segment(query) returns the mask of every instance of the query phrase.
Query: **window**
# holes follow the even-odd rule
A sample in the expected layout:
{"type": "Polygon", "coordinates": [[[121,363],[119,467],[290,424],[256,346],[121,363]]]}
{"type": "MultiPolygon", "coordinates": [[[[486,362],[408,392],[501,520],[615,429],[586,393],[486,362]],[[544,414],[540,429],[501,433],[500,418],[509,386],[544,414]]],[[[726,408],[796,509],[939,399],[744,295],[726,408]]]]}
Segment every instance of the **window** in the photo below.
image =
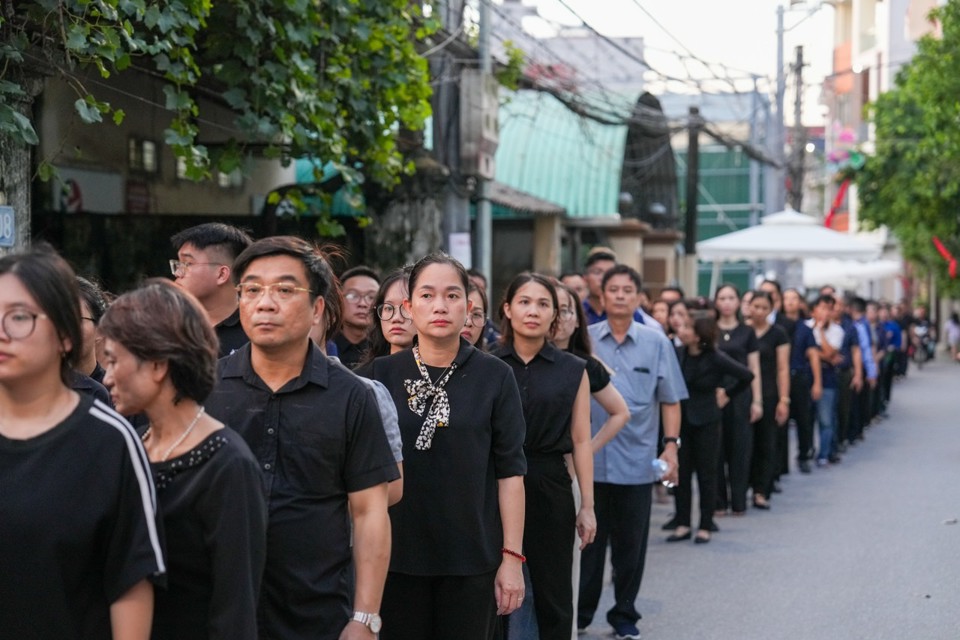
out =
{"type": "Polygon", "coordinates": [[[157,174],[159,170],[158,151],[155,141],[132,137],[128,139],[128,167],[131,171],[152,174],[157,174]]]}

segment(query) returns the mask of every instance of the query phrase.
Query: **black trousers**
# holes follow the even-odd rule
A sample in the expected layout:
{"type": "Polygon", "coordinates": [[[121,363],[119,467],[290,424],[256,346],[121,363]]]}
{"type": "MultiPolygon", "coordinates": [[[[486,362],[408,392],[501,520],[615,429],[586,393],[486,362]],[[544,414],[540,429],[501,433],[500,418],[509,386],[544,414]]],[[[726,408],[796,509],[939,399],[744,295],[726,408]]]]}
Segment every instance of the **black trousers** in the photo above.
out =
{"type": "Polygon", "coordinates": [[[791,399],[790,412],[790,417],[796,423],[798,447],[798,461],[806,461],[812,458],[814,450],[812,402],[811,391],[812,380],[808,374],[801,372],[791,372],[791,384],[790,395],[791,399]]]}
{"type": "Polygon", "coordinates": [[[549,456],[527,455],[528,469],[524,479],[526,511],[523,546],[532,586],[540,640],[569,640],[573,626],[573,593],[571,580],[576,518],[571,479],[561,455],[556,454],[549,456]]]}
{"type": "MultiPolygon", "coordinates": [[[[838,370],[838,390],[836,427],[834,438],[836,444],[841,444],[853,439],[851,433],[855,431],[853,423],[855,412],[854,406],[855,394],[850,386],[853,376],[853,369],[838,370]]],[[[836,446],[831,450],[836,452],[836,446]]]]}
{"type": "Polygon", "coordinates": [[[763,398],[763,417],[752,425],[754,431],[753,444],[753,454],[751,464],[751,485],[755,495],[760,494],[767,498],[771,496],[773,484],[778,466],[777,453],[777,440],[779,432],[786,431],[786,427],[777,425],[775,415],[778,399],[777,395],[763,398]]]}
{"type": "Polygon", "coordinates": [[[607,544],[610,544],[615,603],[605,616],[611,625],[622,623],[635,624],[641,617],[634,605],[640,588],[644,570],[648,539],[652,498],[652,484],[624,485],[596,482],[594,486],[595,506],[598,527],[595,541],[582,551],[578,612],[578,628],[587,627],[593,620],[602,593],[607,544]]]}
{"type": "Polygon", "coordinates": [[[716,423],[701,425],[692,425],[682,419],[681,428],[682,446],[678,452],[679,464],[679,481],[674,491],[676,507],[676,521],[679,526],[689,527],[691,522],[692,494],[692,476],[695,471],[698,480],[700,507],[699,530],[710,530],[713,523],[713,515],[716,504],[716,492],[718,451],[720,447],[720,426],[716,423]]]}
{"type": "Polygon", "coordinates": [[[733,398],[723,409],[721,425],[722,445],[719,450],[718,467],[716,509],[725,511],[728,506],[735,512],[742,512],[746,510],[746,495],[749,484],[751,457],[753,449],[753,431],[749,419],[749,413],[752,400],[752,393],[749,389],[733,398]]]}
{"type": "Polygon", "coordinates": [[[418,576],[389,572],[386,580],[381,609],[383,628],[379,636],[381,640],[493,640],[496,627],[496,606],[494,588],[496,571],[473,576],[418,576]]]}

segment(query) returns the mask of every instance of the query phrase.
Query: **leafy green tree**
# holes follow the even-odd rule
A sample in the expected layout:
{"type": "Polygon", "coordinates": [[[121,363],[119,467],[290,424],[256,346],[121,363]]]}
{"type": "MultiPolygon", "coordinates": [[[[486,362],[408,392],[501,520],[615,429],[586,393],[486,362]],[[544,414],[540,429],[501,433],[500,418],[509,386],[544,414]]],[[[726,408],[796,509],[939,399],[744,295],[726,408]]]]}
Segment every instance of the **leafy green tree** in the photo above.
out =
{"type": "MultiPolygon", "coordinates": [[[[285,160],[307,156],[334,163],[349,184],[365,179],[389,188],[408,167],[394,142],[397,128],[420,129],[430,113],[428,64],[415,50],[415,40],[427,37],[436,27],[435,21],[422,15],[423,3],[393,0],[0,0],[0,176],[15,174],[29,163],[29,146],[39,142],[29,108],[47,76],[60,76],[76,91],[75,111],[86,123],[122,122],[125,114],[97,96],[84,81],[91,68],[104,79],[134,69],[163,79],[166,107],[172,115],[163,140],[186,164],[188,177],[198,179],[237,168],[250,149],[285,160]],[[198,143],[198,121],[203,118],[198,97],[229,107],[236,114],[234,126],[245,134],[213,150],[198,143]]],[[[22,192],[20,206],[28,209],[29,182],[9,177],[2,189],[22,192]]]]}
{"type": "Polygon", "coordinates": [[[925,269],[932,270],[941,286],[954,293],[960,293],[959,281],[949,278],[947,263],[938,253],[932,239],[938,236],[953,255],[960,256],[960,78],[955,71],[960,65],[960,0],[951,0],[932,14],[942,26],[942,37],[927,36],[919,41],[917,54],[897,75],[894,88],[882,94],[870,108],[870,114],[876,129],[876,150],[857,174],[862,219],[874,225],[887,225],[900,240],[904,256],[925,269]]]}

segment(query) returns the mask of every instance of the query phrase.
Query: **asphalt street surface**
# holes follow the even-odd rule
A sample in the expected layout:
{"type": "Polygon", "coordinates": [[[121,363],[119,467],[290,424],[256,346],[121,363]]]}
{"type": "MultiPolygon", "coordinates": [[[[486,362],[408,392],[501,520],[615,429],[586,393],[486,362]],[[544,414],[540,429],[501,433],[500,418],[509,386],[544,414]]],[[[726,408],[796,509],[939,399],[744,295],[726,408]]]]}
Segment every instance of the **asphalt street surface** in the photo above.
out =
{"type": "MultiPolygon", "coordinates": [[[[637,624],[645,640],[860,639],[960,640],[960,457],[960,366],[941,359],[918,370],[912,364],[908,377],[895,383],[889,418],[868,429],[864,441],[849,449],[841,463],[800,475],[791,458],[791,473],[783,478],[783,493],[774,495],[770,512],[749,508],[746,516],[717,518],[720,530],[706,546],[689,542],[666,543],[661,526],[674,512],[672,504],[654,504],[646,569],[636,608],[644,618],[637,624]]],[[[604,618],[613,598],[608,575],[600,607],[583,640],[609,639],[612,632],[604,618]]]]}

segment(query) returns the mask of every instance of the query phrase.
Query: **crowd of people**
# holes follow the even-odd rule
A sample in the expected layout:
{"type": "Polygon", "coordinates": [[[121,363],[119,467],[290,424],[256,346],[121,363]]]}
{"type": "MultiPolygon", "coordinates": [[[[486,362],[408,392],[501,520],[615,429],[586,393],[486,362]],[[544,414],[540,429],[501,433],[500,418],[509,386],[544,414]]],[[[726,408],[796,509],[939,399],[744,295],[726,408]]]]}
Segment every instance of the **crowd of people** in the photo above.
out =
{"type": "Polygon", "coordinates": [[[49,246],[0,258],[0,594],[0,628],[17,638],[218,639],[570,639],[597,617],[608,547],[612,550],[614,605],[603,614],[617,638],[640,638],[636,601],[643,576],[653,499],[676,501],[667,541],[706,544],[719,529],[715,517],[769,509],[790,464],[787,424],[796,424],[798,471],[836,464],[889,406],[893,379],[905,375],[908,353],[931,328],[924,311],[839,296],[827,287],[810,300],[770,279],[748,293],[724,284],[711,300],[686,298],[679,287],[647,291],[638,272],[601,246],[591,251],[580,274],[517,274],[495,304],[482,276],[439,252],[384,276],[362,265],[335,275],[329,255],[299,237],[277,236],[254,240],[237,228],[211,222],[173,236],[172,281],[157,278],[114,298],[74,272],[49,246]],[[697,476],[699,520],[693,530],[693,476],[697,476]]]}

